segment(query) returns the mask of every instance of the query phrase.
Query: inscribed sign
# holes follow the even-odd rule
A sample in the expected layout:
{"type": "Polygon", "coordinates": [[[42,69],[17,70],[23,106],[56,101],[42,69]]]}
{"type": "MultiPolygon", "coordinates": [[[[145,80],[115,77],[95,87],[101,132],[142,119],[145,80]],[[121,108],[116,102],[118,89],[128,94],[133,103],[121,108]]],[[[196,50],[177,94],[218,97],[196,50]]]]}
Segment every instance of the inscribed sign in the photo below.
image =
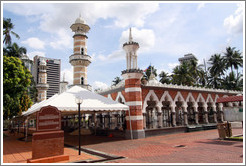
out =
{"type": "Polygon", "coordinates": [[[51,106],[47,106],[42,108],[41,109],[38,113],[37,111],[37,131],[49,131],[60,130],[61,128],[61,112],[55,107],[51,106]]]}

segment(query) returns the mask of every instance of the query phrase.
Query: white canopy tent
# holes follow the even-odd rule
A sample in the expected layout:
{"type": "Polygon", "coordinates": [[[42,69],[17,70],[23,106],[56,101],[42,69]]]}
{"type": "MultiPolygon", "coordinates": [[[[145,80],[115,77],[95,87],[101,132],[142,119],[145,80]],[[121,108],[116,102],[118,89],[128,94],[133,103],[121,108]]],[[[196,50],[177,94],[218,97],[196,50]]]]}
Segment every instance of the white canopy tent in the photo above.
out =
{"type": "MultiPolygon", "coordinates": [[[[35,104],[26,111],[22,113],[22,116],[27,117],[33,115],[43,107],[46,106],[50,105],[55,107],[59,110],[60,110],[62,114],[77,114],[78,112],[78,106],[76,102],[76,98],[80,98],[84,99],[80,107],[82,113],[94,114],[97,112],[108,112],[121,111],[125,111],[130,110],[128,106],[115,101],[98,94],[92,92],[78,86],[74,86],[68,90],[67,91],[60,94],[59,95],[57,94],[48,99],[41,102],[35,104]]],[[[132,138],[132,130],[130,116],[130,112],[128,112],[129,114],[130,125],[131,135],[131,140],[132,138]]]]}
{"type": "Polygon", "coordinates": [[[35,104],[31,107],[25,112],[22,113],[23,116],[27,116],[37,112],[38,111],[43,107],[46,106],[50,105],[55,107],[63,113],[70,113],[77,112],[78,110],[78,106],[74,99],[78,98],[78,97],[83,99],[83,101],[81,105],[81,111],[87,113],[99,112],[120,111],[124,111],[129,110],[128,106],[117,102],[105,97],[87,90],[78,86],[74,86],[68,90],[67,91],[60,94],[59,95],[57,94],[46,100],[39,103],[35,104]]]}

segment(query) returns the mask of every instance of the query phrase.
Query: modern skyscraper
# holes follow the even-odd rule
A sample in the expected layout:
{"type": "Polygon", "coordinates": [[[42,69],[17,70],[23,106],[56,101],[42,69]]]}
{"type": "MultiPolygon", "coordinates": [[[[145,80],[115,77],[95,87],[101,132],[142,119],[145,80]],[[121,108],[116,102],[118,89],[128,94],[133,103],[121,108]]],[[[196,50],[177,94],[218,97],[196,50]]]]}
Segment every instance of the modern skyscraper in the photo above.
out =
{"type": "Polygon", "coordinates": [[[38,84],[39,78],[39,71],[40,73],[39,67],[41,60],[44,59],[47,64],[47,83],[49,86],[49,87],[47,91],[47,99],[54,95],[55,94],[59,93],[60,89],[60,76],[61,60],[59,59],[53,59],[39,56],[35,56],[34,58],[33,65],[33,69],[32,74],[34,78],[35,83],[38,84]]]}

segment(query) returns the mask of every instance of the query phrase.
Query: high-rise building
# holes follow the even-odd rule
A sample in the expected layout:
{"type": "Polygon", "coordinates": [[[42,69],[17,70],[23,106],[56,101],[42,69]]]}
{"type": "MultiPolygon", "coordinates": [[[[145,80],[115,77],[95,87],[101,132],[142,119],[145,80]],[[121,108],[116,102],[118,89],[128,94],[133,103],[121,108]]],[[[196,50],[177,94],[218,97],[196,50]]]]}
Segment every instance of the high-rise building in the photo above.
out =
{"type": "Polygon", "coordinates": [[[187,54],[185,54],[184,57],[182,57],[178,59],[180,63],[187,62],[193,60],[197,60],[197,58],[191,53],[187,54]]]}
{"type": "Polygon", "coordinates": [[[42,59],[43,59],[46,61],[47,65],[47,83],[49,86],[48,90],[47,91],[47,99],[51,97],[55,94],[59,93],[60,89],[60,76],[61,60],[59,59],[53,59],[39,56],[35,56],[34,58],[33,65],[32,75],[33,75],[35,83],[38,84],[39,78],[39,66],[42,59]]]}

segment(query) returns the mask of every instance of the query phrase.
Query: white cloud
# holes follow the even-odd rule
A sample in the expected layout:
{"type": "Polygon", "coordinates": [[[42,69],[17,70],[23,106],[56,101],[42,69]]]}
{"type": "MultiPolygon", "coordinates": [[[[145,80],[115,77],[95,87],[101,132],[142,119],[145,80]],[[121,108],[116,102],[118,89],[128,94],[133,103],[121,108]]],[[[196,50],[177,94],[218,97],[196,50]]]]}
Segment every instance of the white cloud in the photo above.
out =
{"type": "MultiPolygon", "coordinates": [[[[138,56],[139,55],[144,52],[151,50],[151,48],[153,48],[155,44],[155,36],[153,30],[147,29],[138,29],[134,27],[133,29],[132,27],[132,33],[133,41],[138,42],[140,47],[140,48],[137,52],[138,56]],[[146,40],[146,35],[148,36],[146,40]]],[[[125,52],[122,48],[122,46],[124,43],[129,41],[129,29],[123,31],[120,38],[119,43],[119,49],[118,49],[114,51],[110,54],[109,55],[105,55],[101,54],[97,56],[98,59],[102,61],[107,61],[110,63],[114,62],[116,60],[120,60],[125,59],[125,52]],[[108,61],[109,60],[111,61],[108,61]]]]}
{"type": "Polygon", "coordinates": [[[33,60],[33,57],[37,55],[40,56],[45,57],[46,56],[45,53],[46,52],[34,51],[33,52],[27,53],[27,55],[29,58],[29,59],[33,60]]]}
{"type": "Polygon", "coordinates": [[[66,80],[69,84],[73,84],[73,67],[69,67],[71,68],[66,68],[61,71],[61,82],[63,79],[64,72],[65,74],[65,82],[66,80]]]}
{"type": "Polygon", "coordinates": [[[173,68],[174,69],[177,65],[178,67],[179,63],[168,63],[168,68],[171,69],[171,72],[173,68]]]}
{"type": "Polygon", "coordinates": [[[205,3],[199,3],[197,7],[197,11],[201,10],[200,9],[205,7],[205,3]]]}
{"type": "Polygon", "coordinates": [[[243,21],[245,9],[245,7],[243,3],[241,3],[237,4],[238,8],[237,9],[234,13],[234,14],[231,15],[224,19],[224,25],[227,29],[227,32],[230,33],[234,34],[237,33],[242,33],[243,31],[243,21]]]}
{"type": "MultiPolygon", "coordinates": [[[[139,53],[145,52],[151,49],[155,44],[155,35],[153,30],[149,29],[139,29],[135,27],[131,28],[132,33],[133,41],[138,42],[140,47],[139,49],[139,53]]],[[[120,45],[122,48],[122,46],[125,42],[129,41],[129,29],[128,29],[124,31],[123,31],[120,38],[120,45]]]]}
{"type": "Polygon", "coordinates": [[[104,89],[108,88],[109,86],[105,83],[99,81],[95,81],[93,84],[93,88],[95,89],[99,89],[98,88],[103,90],[104,89]]]}
{"type": "Polygon", "coordinates": [[[50,42],[50,46],[55,49],[64,49],[64,47],[69,48],[67,47],[72,48],[72,44],[70,43],[73,43],[72,38],[69,32],[67,31],[69,30],[62,29],[58,30],[56,38],[55,36],[52,42],[50,42]]]}
{"type": "Polygon", "coordinates": [[[44,49],[45,44],[46,43],[40,40],[41,39],[34,37],[30,37],[32,38],[28,38],[27,40],[20,42],[23,44],[25,44],[32,48],[37,49],[44,49]]]}
{"type": "Polygon", "coordinates": [[[4,9],[12,12],[19,15],[29,16],[29,18],[39,16],[41,19],[40,24],[40,28],[45,31],[50,32],[54,32],[62,27],[62,28],[66,28],[70,26],[75,20],[75,16],[78,16],[80,12],[82,16],[86,21],[90,25],[94,24],[98,19],[105,19],[112,18],[115,25],[119,27],[127,27],[131,25],[138,27],[142,27],[145,23],[146,17],[155,12],[159,9],[159,5],[157,2],[149,3],[123,3],[101,2],[95,3],[43,3],[26,3],[18,4],[20,3],[12,4],[4,4],[4,9]]]}

